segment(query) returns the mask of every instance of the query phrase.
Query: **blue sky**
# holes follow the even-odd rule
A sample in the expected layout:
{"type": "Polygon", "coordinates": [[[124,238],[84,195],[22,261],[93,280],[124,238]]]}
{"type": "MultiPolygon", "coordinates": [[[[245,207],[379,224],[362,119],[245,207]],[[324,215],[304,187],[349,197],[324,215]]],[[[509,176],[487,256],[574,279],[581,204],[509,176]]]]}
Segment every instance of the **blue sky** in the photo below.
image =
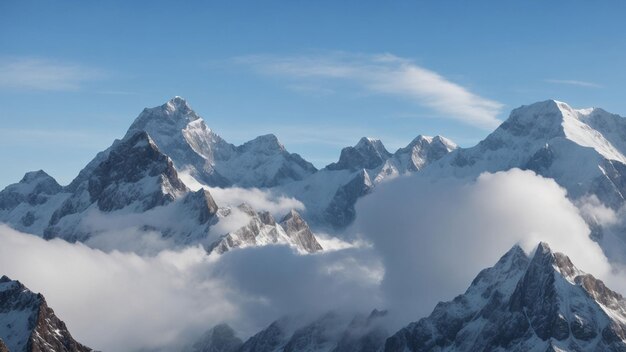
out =
{"type": "Polygon", "coordinates": [[[44,169],[66,185],[93,156],[122,134],[143,108],[159,105],[175,95],[183,96],[217,133],[236,145],[263,133],[275,133],[290,151],[299,153],[319,167],[337,159],[341,147],[354,144],[362,136],[379,137],[392,152],[419,134],[447,136],[462,146],[470,146],[486,136],[516,106],[552,98],[565,101],[576,107],[598,106],[621,115],[626,115],[622,86],[626,80],[626,28],[623,24],[625,1],[398,1],[394,2],[338,1],[215,1],[0,1],[0,166],[0,187],[18,181],[26,170],[44,169]]]}

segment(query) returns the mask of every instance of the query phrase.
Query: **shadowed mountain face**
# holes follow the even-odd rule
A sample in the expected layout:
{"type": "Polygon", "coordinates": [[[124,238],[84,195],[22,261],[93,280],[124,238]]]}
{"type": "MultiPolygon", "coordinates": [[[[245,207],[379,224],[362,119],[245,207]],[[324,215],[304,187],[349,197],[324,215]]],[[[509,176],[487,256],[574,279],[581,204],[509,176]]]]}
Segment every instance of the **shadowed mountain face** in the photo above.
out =
{"type": "Polygon", "coordinates": [[[3,275],[0,279],[0,351],[21,352],[46,352],[50,351],[65,352],[87,352],[92,350],[75,341],[63,322],[55,315],[53,310],[49,308],[43,296],[32,292],[18,281],[13,281],[3,275]]]}

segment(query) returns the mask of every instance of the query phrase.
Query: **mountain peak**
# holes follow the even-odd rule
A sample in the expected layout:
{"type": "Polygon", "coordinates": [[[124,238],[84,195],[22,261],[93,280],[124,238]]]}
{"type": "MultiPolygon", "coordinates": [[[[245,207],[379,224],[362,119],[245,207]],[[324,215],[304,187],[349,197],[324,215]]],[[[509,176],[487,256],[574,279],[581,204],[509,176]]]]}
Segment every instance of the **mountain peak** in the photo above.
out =
{"type": "Polygon", "coordinates": [[[339,160],[338,162],[330,164],[326,167],[329,170],[340,170],[347,169],[351,170],[366,169],[372,169],[378,167],[386,160],[392,156],[392,154],[388,152],[381,141],[377,139],[366,137],[362,137],[354,147],[347,147],[342,149],[339,160]]]}
{"type": "Polygon", "coordinates": [[[252,140],[245,143],[240,147],[243,151],[253,149],[261,151],[274,151],[278,150],[281,151],[285,150],[285,148],[274,134],[266,134],[257,137],[252,140]]]}
{"type": "Polygon", "coordinates": [[[146,131],[158,140],[158,136],[162,134],[167,135],[171,135],[182,130],[191,122],[202,119],[191,109],[186,100],[177,96],[168,101],[164,104],[153,108],[145,108],[130,126],[125,138],[128,137],[138,130],[146,131]]]}
{"type": "Polygon", "coordinates": [[[186,100],[183,98],[179,96],[176,96],[172,98],[164,105],[171,111],[180,110],[191,110],[191,109],[186,100]]]}
{"type": "Polygon", "coordinates": [[[51,176],[44,171],[40,169],[40,170],[28,172],[26,173],[25,174],[20,182],[23,183],[30,183],[34,181],[46,179],[53,179],[51,176]]]}

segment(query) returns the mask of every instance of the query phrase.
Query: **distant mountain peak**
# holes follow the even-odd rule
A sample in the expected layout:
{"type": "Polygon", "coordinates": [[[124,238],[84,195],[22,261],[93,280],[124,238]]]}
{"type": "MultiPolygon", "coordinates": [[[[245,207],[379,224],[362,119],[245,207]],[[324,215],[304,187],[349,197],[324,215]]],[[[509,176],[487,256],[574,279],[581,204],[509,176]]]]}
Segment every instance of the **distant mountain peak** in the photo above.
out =
{"type": "Polygon", "coordinates": [[[165,104],[170,111],[190,111],[192,110],[185,99],[179,96],[175,96],[169,100],[165,104]]]}
{"type": "Polygon", "coordinates": [[[125,137],[127,137],[140,129],[149,133],[159,141],[158,134],[171,134],[175,132],[179,132],[192,122],[202,118],[194,112],[185,99],[177,96],[171,99],[164,104],[156,107],[144,109],[131,125],[125,137]]]}
{"type": "Polygon", "coordinates": [[[339,161],[335,163],[329,164],[326,168],[330,170],[341,170],[346,169],[350,170],[367,169],[373,169],[383,164],[392,154],[388,152],[381,141],[377,139],[366,137],[362,137],[354,147],[347,147],[342,149],[340,156],[339,161]]]}
{"type": "Polygon", "coordinates": [[[30,183],[37,180],[48,179],[53,179],[51,176],[44,171],[40,169],[41,170],[27,172],[23,177],[20,182],[23,183],[30,183]]]}
{"type": "Polygon", "coordinates": [[[243,144],[240,148],[243,151],[251,150],[252,149],[260,151],[285,151],[285,148],[274,134],[266,134],[257,137],[243,144]]]}

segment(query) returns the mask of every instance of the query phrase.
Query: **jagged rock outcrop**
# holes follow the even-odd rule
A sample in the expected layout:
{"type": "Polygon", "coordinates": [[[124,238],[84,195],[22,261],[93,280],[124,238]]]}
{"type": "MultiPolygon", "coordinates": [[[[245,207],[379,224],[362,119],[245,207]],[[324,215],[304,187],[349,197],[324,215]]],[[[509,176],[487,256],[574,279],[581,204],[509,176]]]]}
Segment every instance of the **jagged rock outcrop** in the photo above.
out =
{"type": "Polygon", "coordinates": [[[224,209],[223,213],[226,217],[233,211],[237,211],[242,212],[249,217],[249,222],[245,225],[237,230],[226,234],[209,246],[208,251],[221,254],[234,248],[240,248],[276,244],[288,245],[303,253],[313,253],[322,250],[322,248],[306,223],[294,209],[285,217],[281,223],[277,223],[273,216],[267,211],[257,212],[247,204],[243,204],[234,209],[224,209]]]}
{"type": "Polygon", "coordinates": [[[87,352],[92,350],[75,341],[68,330],[64,322],[59,319],[48,305],[42,295],[33,293],[18,281],[13,281],[3,275],[0,279],[0,342],[0,351],[21,352],[47,352],[51,351],[64,352],[87,352]]]}
{"type": "Polygon", "coordinates": [[[280,224],[283,229],[289,238],[291,238],[291,242],[311,253],[324,250],[317,240],[306,222],[296,210],[292,210],[281,220],[280,224]]]}

